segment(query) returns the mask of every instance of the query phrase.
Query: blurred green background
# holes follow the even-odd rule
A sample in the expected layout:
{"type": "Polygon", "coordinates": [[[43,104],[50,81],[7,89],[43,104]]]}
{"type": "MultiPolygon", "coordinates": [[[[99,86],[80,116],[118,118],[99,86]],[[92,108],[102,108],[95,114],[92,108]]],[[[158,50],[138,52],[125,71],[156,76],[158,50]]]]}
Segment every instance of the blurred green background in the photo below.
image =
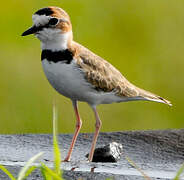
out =
{"type": "MultiPolygon", "coordinates": [[[[20,37],[21,33],[29,27],[32,23],[31,17],[34,12],[43,7],[50,5],[58,6],[66,10],[71,17],[74,35],[74,40],[84,45],[107,60],[120,70],[126,78],[139,87],[149,90],[159,95],[172,101],[173,107],[158,103],[150,102],[132,102],[99,106],[98,110],[103,123],[102,131],[116,131],[129,130],[152,129],[184,128],[184,114],[183,110],[184,94],[184,76],[183,72],[184,68],[184,1],[152,0],[81,0],[10,0],[1,2],[0,31],[0,123],[0,133],[51,133],[52,129],[52,103],[53,97],[56,97],[59,111],[59,132],[66,133],[73,132],[75,125],[75,118],[70,100],[60,95],[51,87],[43,73],[40,57],[41,52],[40,47],[40,43],[34,36],[20,37]]],[[[86,103],[79,103],[79,109],[83,122],[82,132],[93,132],[95,120],[92,111],[86,103]]]]}

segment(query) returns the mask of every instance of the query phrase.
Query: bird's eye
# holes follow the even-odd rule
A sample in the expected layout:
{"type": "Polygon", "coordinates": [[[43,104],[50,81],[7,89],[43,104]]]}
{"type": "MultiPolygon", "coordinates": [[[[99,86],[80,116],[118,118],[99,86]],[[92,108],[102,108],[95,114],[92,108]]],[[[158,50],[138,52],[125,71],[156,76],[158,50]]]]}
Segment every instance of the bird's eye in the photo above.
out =
{"type": "Polygon", "coordinates": [[[54,26],[58,24],[59,20],[56,18],[51,18],[49,21],[49,25],[54,26]]]}

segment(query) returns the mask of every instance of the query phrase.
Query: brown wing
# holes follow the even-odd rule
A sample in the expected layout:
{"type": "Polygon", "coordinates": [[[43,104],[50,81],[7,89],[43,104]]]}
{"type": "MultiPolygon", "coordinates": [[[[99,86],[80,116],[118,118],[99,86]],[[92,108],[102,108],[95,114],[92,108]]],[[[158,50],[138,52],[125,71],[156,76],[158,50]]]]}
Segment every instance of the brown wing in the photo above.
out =
{"type": "Polygon", "coordinates": [[[79,44],[75,42],[75,46],[77,50],[77,63],[84,71],[85,72],[87,81],[94,85],[95,89],[97,90],[101,90],[105,92],[115,91],[119,96],[134,97],[139,95],[139,91],[136,88],[136,87],[123,77],[121,73],[114,67],[109,63],[86,48],[79,44]]]}

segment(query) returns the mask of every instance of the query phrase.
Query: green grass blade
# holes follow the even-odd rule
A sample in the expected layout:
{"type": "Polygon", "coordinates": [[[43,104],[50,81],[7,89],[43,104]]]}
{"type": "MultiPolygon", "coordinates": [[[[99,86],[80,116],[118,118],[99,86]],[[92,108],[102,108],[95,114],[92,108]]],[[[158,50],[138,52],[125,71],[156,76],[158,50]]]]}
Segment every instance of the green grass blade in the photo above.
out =
{"type": "Polygon", "coordinates": [[[141,173],[145,180],[151,180],[151,178],[146,175],[142,170],[142,169],[139,168],[129,157],[125,156],[126,160],[136,169],[141,173]]]}
{"type": "Polygon", "coordinates": [[[42,152],[40,153],[39,153],[31,158],[21,170],[19,173],[18,178],[17,180],[23,180],[25,177],[26,173],[33,162],[39,158],[41,155],[42,157],[43,152],[42,152]]]}
{"type": "Polygon", "coordinates": [[[24,179],[30,175],[37,167],[35,166],[31,166],[26,172],[24,178],[24,179]]]}
{"type": "Polygon", "coordinates": [[[54,149],[54,160],[55,172],[59,175],[61,175],[60,164],[61,163],[60,152],[57,141],[57,139],[55,136],[53,141],[55,142],[53,143],[54,149]]]}
{"type": "Polygon", "coordinates": [[[43,176],[44,180],[53,180],[49,173],[45,170],[45,168],[41,166],[40,168],[42,176],[43,176]]]}
{"type": "Polygon", "coordinates": [[[59,147],[57,137],[57,124],[58,114],[55,102],[53,104],[53,141],[54,157],[54,169],[56,173],[60,176],[61,176],[60,163],[61,165],[61,156],[59,147]]]}
{"type": "Polygon", "coordinates": [[[179,180],[181,175],[184,171],[184,164],[183,164],[178,171],[174,179],[175,180],[179,180]]]}
{"type": "Polygon", "coordinates": [[[0,165],[0,169],[7,175],[8,175],[8,177],[12,180],[16,180],[16,179],[4,166],[0,165]]]}
{"type": "Polygon", "coordinates": [[[60,176],[54,172],[54,171],[49,168],[43,163],[41,163],[42,166],[48,174],[54,178],[54,180],[62,180],[61,176],[60,176]]]}

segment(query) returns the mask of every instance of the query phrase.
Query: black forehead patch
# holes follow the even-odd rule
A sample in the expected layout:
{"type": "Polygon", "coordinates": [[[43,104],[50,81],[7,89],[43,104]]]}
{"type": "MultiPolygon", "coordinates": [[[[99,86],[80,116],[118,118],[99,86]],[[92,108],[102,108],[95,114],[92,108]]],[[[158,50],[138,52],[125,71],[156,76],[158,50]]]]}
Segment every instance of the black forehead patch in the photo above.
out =
{"type": "Polygon", "coordinates": [[[40,15],[44,15],[48,16],[53,14],[53,10],[52,12],[51,8],[43,8],[39,10],[34,14],[40,15]]]}

